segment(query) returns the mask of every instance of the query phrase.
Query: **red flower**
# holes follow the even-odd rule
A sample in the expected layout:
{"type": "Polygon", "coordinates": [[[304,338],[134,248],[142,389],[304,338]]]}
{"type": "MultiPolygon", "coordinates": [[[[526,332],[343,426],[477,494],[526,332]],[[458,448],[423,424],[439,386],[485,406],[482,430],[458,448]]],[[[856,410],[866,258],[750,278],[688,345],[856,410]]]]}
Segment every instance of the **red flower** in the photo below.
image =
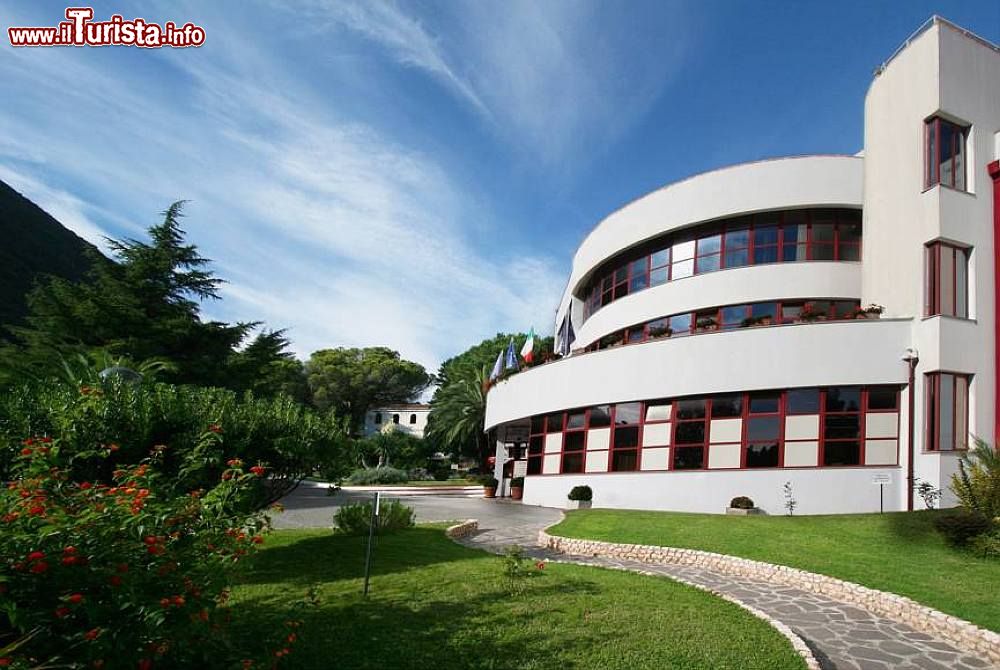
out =
{"type": "Polygon", "coordinates": [[[77,557],[73,556],[64,556],[61,560],[62,565],[71,566],[77,564],[77,557]]]}
{"type": "Polygon", "coordinates": [[[75,554],[77,550],[74,546],[71,545],[69,546],[64,547],[63,552],[65,554],[75,554]]]}
{"type": "Polygon", "coordinates": [[[101,628],[94,628],[87,631],[84,635],[84,639],[91,641],[95,639],[99,636],[101,632],[101,628]]]}
{"type": "Polygon", "coordinates": [[[160,599],[159,603],[162,608],[169,608],[171,604],[171,602],[169,598],[164,597],[160,599]]]}
{"type": "Polygon", "coordinates": [[[30,456],[33,452],[33,450],[29,448],[25,448],[21,450],[21,455],[24,456],[30,456]]]}
{"type": "Polygon", "coordinates": [[[218,425],[216,424],[212,424],[208,426],[208,431],[212,432],[217,434],[222,432],[222,428],[218,425]]]}
{"type": "Polygon", "coordinates": [[[145,658],[139,660],[137,666],[139,670],[149,670],[152,668],[153,664],[152,660],[145,658]]]}
{"type": "Polygon", "coordinates": [[[84,598],[83,594],[78,593],[74,593],[68,597],[68,601],[73,604],[79,604],[83,602],[84,598]]]}
{"type": "Polygon", "coordinates": [[[45,507],[41,505],[35,505],[28,509],[29,515],[36,516],[42,516],[45,512],[45,507]]]}
{"type": "Polygon", "coordinates": [[[85,490],[92,488],[92,484],[89,482],[83,482],[79,484],[80,489],[85,490]]]}
{"type": "Polygon", "coordinates": [[[46,436],[41,438],[40,437],[40,441],[47,444],[52,442],[53,441],[51,437],[46,436]]]}
{"type": "Polygon", "coordinates": [[[227,481],[231,479],[232,477],[232,472],[228,471],[227,471],[222,474],[222,480],[226,480],[227,481]]]}
{"type": "Polygon", "coordinates": [[[33,561],[43,559],[46,555],[40,551],[33,551],[27,555],[28,560],[33,561]]]}
{"type": "Polygon", "coordinates": [[[537,562],[536,563],[536,569],[540,570],[544,570],[545,568],[545,563],[541,561],[537,562]]]}
{"type": "Polygon", "coordinates": [[[228,461],[227,460],[227,465],[231,467],[241,467],[243,464],[242,460],[237,458],[235,458],[228,461]]]}
{"type": "Polygon", "coordinates": [[[29,438],[24,439],[22,443],[27,446],[30,446],[34,444],[34,439],[29,437],[29,438]]]}
{"type": "Polygon", "coordinates": [[[183,596],[174,595],[171,600],[173,604],[181,608],[186,602],[183,596]]]}
{"type": "Polygon", "coordinates": [[[109,578],[110,583],[113,587],[117,587],[121,585],[122,581],[121,577],[117,575],[114,575],[109,578]]]}
{"type": "Polygon", "coordinates": [[[14,512],[3,515],[2,519],[4,523],[8,523],[12,522],[18,518],[19,514],[17,512],[14,512]]]}
{"type": "Polygon", "coordinates": [[[265,541],[263,537],[259,535],[256,535],[252,537],[252,542],[256,544],[261,544],[265,541]]]}
{"type": "Polygon", "coordinates": [[[148,545],[155,545],[158,541],[156,537],[151,535],[143,538],[143,542],[148,545]]]}
{"type": "Polygon", "coordinates": [[[265,467],[257,465],[259,466],[254,466],[250,468],[250,472],[255,475],[259,477],[263,476],[265,472],[265,467]]]}
{"type": "Polygon", "coordinates": [[[63,618],[69,615],[72,611],[67,607],[61,606],[56,608],[53,615],[57,618],[63,618]]]}
{"type": "Polygon", "coordinates": [[[49,566],[45,561],[39,561],[32,565],[30,569],[32,573],[39,574],[45,573],[48,570],[49,566]]]}
{"type": "MultiPolygon", "coordinates": [[[[13,661],[10,657],[4,657],[0,659],[0,667],[9,667],[12,665],[13,661]]],[[[244,665],[245,668],[249,666],[244,665]]]]}
{"type": "Polygon", "coordinates": [[[114,452],[118,451],[120,447],[116,444],[110,444],[108,447],[109,451],[114,452]]]}

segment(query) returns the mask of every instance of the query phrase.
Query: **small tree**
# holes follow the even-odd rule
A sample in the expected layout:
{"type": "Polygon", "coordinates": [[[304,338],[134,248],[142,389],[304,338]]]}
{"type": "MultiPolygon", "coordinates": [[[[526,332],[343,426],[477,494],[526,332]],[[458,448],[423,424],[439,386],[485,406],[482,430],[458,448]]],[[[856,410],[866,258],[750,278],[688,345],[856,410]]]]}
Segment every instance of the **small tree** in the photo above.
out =
{"type": "Polygon", "coordinates": [[[979,514],[988,519],[994,519],[1000,516],[1000,453],[980,438],[974,438],[975,447],[959,459],[959,472],[952,476],[951,489],[964,507],[979,514]]]}
{"type": "Polygon", "coordinates": [[[786,481],[783,486],[784,506],[789,516],[794,515],[794,510],[797,506],[797,500],[794,498],[792,485],[790,481],[786,481]]]}
{"type": "Polygon", "coordinates": [[[914,479],[914,490],[920,496],[924,503],[926,509],[935,509],[942,494],[941,489],[934,487],[930,482],[918,479],[914,479]]]}

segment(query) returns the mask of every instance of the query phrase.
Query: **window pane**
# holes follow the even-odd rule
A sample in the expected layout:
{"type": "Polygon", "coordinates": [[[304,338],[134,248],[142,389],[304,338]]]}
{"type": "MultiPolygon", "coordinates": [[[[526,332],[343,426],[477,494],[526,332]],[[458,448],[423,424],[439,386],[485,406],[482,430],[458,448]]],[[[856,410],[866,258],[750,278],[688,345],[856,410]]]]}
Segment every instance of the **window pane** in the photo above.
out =
{"type": "Polygon", "coordinates": [[[615,270],[614,275],[614,284],[619,284],[627,281],[628,277],[628,265],[619,268],[615,270]]]}
{"type": "Polygon", "coordinates": [[[628,330],[627,342],[630,344],[641,343],[645,338],[644,328],[640,326],[641,327],[632,328],[628,330]]]}
{"type": "Polygon", "coordinates": [[[711,414],[712,418],[740,417],[742,413],[742,394],[726,394],[712,397],[712,409],[711,414]]]}
{"type": "Polygon", "coordinates": [[[940,183],[951,186],[954,185],[954,181],[952,167],[952,150],[953,142],[952,138],[953,128],[952,124],[943,121],[939,121],[940,135],[940,145],[938,154],[940,167],[940,183]]]}
{"type": "Polygon", "coordinates": [[[936,134],[937,122],[936,118],[928,121],[926,126],[927,136],[927,154],[925,158],[926,173],[926,182],[927,186],[931,186],[937,183],[936,164],[937,166],[937,139],[936,134]]]}
{"type": "Polygon", "coordinates": [[[676,444],[703,444],[705,440],[705,423],[702,421],[695,421],[691,422],[681,422],[676,425],[675,436],[675,440],[676,444]]]}
{"type": "Polygon", "coordinates": [[[956,127],[954,132],[955,138],[954,167],[954,187],[965,191],[965,133],[963,128],[956,127]]]}
{"type": "Polygon", "coordinates": [[[578,411],[568,413],[566,421],[566,429],[580,429],[585,427],[585,410],[580,410],[578,411]]]}
{"type": "Polygon", "coordinates": [[[653,268],[662,267],[668,265],[670,261],[670,248],[665,249],[654,252],[651,256],[651,267],[653,268]]]}
{"type": "Polygon", "coordinates": [[[677,406],[677,419],[683,419],[703,418],[706,416],[705,407],[705,401],[702,399],[688,399],[686,400],[680,400],[675,403],[677,406]]]}
{"type": "Polygon", "coordinates": [[[868,393],[868,410],[894,410],[898,409],[898,401],[899,393],[897,387],[870,387],[868,393]]]}
{"type": "Polygon", "coordinates": [[[860,414],[847,414],[845,415],[827,415],[824,419],[824,437],[829,440],[832,439],[856,439],[860,438],[860,414]]]}
{"type": "Polygon", "coordinates": [[[802,243],[803,244],[785,245],[783,248],[782,260],[788,262],[805,261],[808,257],[808,248],[806,244],[802,243]]]}
{"type": "Polygon", "coordinates": [[[719,253],[721,249],[721,235],[713,235],[697,239],[697,255],[701,256],[719,253]]]}
{"type": "Polygon", "coordinates": [[[727,250],[734,250],[748,247],[749,245],[750,234],[748,229],[741,229],[737,230],[730,230],[725,233],[725,243],[727,250]]]}
{"type": "Polygon", "coordinates": [[[768,467],[777,467],[779,460],[779,448],[777,442],[766,443],[747,445],[746,464],[747,468],[768,467]]]}
{"type": "Polygon", "coordinates": [[[832,387],[827,389],[826,398],[826,412],[860,411],[860,387],[832,387]]]}
{"type": "Polygon", "coordinates": [[[953,450],[955,445],[954,434],[954,376],[949,374],[940,374],[940,395],[939,399],[940,407],[939,415],[940,419],[939,430],[939,449],[944,450],[953,450]]]}
{"type": "Polygon", "coordinates": [[[860,464],[860,447],[858,442],[851,441],[849,442],[827,442],[824,447],[824,465],[829,466],[852,465],[856,465],[860,464]]]}
{"type": "Polygon", "coordinates": [[[802,304],[798,304],[782,303],[782,323],[793,323],[798,319],[802,309],[802,304]]]}
{"type": "Polygon", "coordinates": [[[648,275],[644,272],[643,274],[634,276],[631,279],[629,283],[629,292],[632,293],[643,290],[648,287],[649,283],[648,275]]]}
{"type": "Polygon", "coordinates": [[[654,339],[670,335],[670,331],[669,320],[665,318],[649,322],[647,327],[649,339],[654,339]]]}
{"type": "Polygon", "coordinates": [[[616,425],[629,424],[638,424],[641,413],[641,403],[623,403],[615,405],[615,421],[616,425]]]}
{"type": "Polygon", "coordinates": [[[843,261],[860,261],[860,246],[851,244],[841,244],[839,247],[838,260],[843,261]]]}
{"type": "Polygon", "coordinates": [[[967,293],[968,279],[967,275],[968,269],[968,255],[966,250],[957,250],[955,258],[956,278],[956,288],[955,315],[964,318],[968,318],[968,304],[967,293]]]}
{"type": "Polygon", "coordinates": [[[959,376],[955,378],[956,383],[955,396],[955,428],[956,448],[961,449],[967,448],[968,436],[968,378],[963,376],[959,376]]]}
{"type": "Polygon", "coordinates": [[[545,431],[544,421],[545,417],[540,415],[531,417],[531,434],[537,434],[544,433],[545,431]]]}
{"type": "Polygon", "coordinates": [[[752,442],[756,441],[773,440],[777,440],[779,436],[780,426],[780,417],[775,416],[773,417],[752,417],[748,420],[747,431],[747,440],[752,442]]]}
{"type": "Polygon", "coordinates": [[[673,262],[676,263],[676,262],[693,258],[695,254],[695,240],[690,240],[688,241],[675,243],[672,247],[671,253],[673,262]]]}
{"type": "Polygon", "coordinates": [[[612,471],[632,471],[636,470],[638,465],[637,460],[637,451],[633,450],[627,451],[615,451],[612,455],[612,471]]]}
{"type": "Polygon", "coordinates": [[[819,390],[814,388],[806,388],[802,389],[794,389],[787,392],[788,413],[793,414],[818,414],[820,407],[820,397],[819,390]]]}
{"type": "Polygon", "coordinates": [[[668,268],[659,268],[657,269],[653,269],[650,274],[650,286],[656,286],[667,282],[668,268]]]}
{"type": "Polygon", "coordinates": [[[754,229],[753,237],[755,246],[766,245],[773,245],[778,243],[778,226],[759,226],[754,229]]]}
{"type": "Polygon", "coordinates": [[[616,332],[602,337],[599,341],[599,349],[605,349],[612,348],[623,344],[624,333],[620,332],[616,332]]]}
{"type": "Polygon", "coordinates": [[[769,302],[765,303],[756,303],[751,306],[751,317],[757,321],[760,325],[769,325],[773,323],[777,320],[777,303],[769,302]]]}
{"type": "Polygon", "coordinates": [[[779,409],[780,392],[767,392],[765,393],[750,393],[750,400],[749,411],[751,414],[772,413],[777,413],[779,409]]]}
{"type": "Polygon", "coordinates": [[[701,447],[689,448],[678,448],[674,449],[674,469],[680,470],[687,469],[700,469],[704,467],[704,449],[701,447]]]}
{"type": "Polygon", "coordinates": [[[584,448],[586,431],[576,431],[574,432],[569,432],[564,435],[563,447],[563,451],[570,452],[582,451],[584,448]]]}
{"type": "Polygon", "coordinates": [[[728,248],[725,254],[725,261],[724,265],[728,268],[745,266],[749,264],[749,250],[745,248],[733,250],[728,248]]]}
{"type": "Polygon", "coordinates": [[[541,474],[542,470],[542,460],[539,456],[538,458],[528,458],[527,473],[529,475],[534,475],[541,474]]]}
{"type": "Polygon", "coordinates": [[[613,449],[633,449],[639,446],[639,427],[619,427],[614,429],[614,440],[613,449]]]}
{"type": "Polygon", "coordinates": [[[832,223],[814,224],[812,230],[812,243],[826,243],[833,244],[835,237],[835,228],[832,223]]]}
{"type": "Polygon", "coordinates": [[[747,306],[743,305],[736,306],[724,307],[722,310],[722,324],[723,328],[735,328],[741,326],[746,318],[748,313],[747,306]]]}
{"type": "Polygon", "coordinates": [[[578,473],[583,472],[584,454],[580,453],[571,453],[569,454],[564,454],[562,462],[562,473],[578,473]]]}
{"type": "Polygon", "coordinates": [[[859,306],[858,301],[835,301],[833,304],[833,313],[836,318],[853,318],[856,310],[859,306]]]}
{"type": "Polygon", "coordinates": [[[686,260],[678,262],[674,262],[671,268],[671,276],[672,280],[693,276],[694,272],[694,260],[686,260]]]}
{"type": "Polygon", "coordinates": [[[590,409],[590,421],[589,426],[592,428],[610,426],[610,405],[598,405],[600,406],[595,406],[590,409]]]}
{"type": "Polygon", "coordinates": [[[530,438],[529,443],[529,454],[539,454],[543,453],[544,438],[541,436],[535,436],[530,438]]]}
{"type": "Polygon", "coordinates": [[[647,403],[645,420],[647,422],[666,421],[670,419],[671,411],[671,404],[669,400],[655,403],[647,403]]]}
{"type": "Polygon", "coordinates": [[[760,264],[777,262],[778,258],[778,248],[776,245],[763,247],[759,246],[755,247],[754,254],[754,264],[760,264]]]}
{"type": "Polygon", "coordinates": [[[940,280],[939,284],[940,288],[940,310],[942,314],[949,315],[955,315],[955,309],[954,293],[955,284],[954,280],[955,264],[955,254],[953,248],[946,246],[942,246],[940,250],[940,267],[939,274],[940,280]]]}
{"type": "Polygon", "coordinates": [[[546,421],[547,427],[547,432],[549,433],[562,431],[563,421],[563,413],[548,414],[546,421]]]}
{"type": "Polygon", "coordinates": [[[685,334],[689,332],[691,328],[691,313],[686,313],[670,317],[670,327],[674,335],[681,334],[685,334]]]}
{"type": "Polygon", "coordinates": [[[830,261],[834,260],[834,245],[830,244],[812,244],[812,256],[811,260],[830,261]]]}
{"type": "Polygon", "coordinates": [[[721,261],[719,253],[707,256],[699,256],[696,262],[696,273],[699,274],[719,270],[721,261]]]}

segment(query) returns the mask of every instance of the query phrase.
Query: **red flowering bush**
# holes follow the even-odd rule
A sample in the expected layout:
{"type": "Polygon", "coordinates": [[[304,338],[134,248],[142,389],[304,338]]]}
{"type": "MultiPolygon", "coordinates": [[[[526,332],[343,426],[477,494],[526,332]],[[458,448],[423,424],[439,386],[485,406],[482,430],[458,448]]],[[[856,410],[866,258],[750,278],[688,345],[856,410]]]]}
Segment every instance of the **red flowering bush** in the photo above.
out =
{"type": "MultiPolygon", "coordinates": [[[[7,667],[50,665],[62,667],[115,668],[244,667],[245,655],[225,648],[226,593],[241,560],[260,546],[268,520],[260,513],[247,514],[245,499],[262,470],[245,471],[241,460],[231,459],[216,486],[177,496],[160,470],[161,450],[136,464],[115,468],[109,484],[76,480],[69,475],[78,460],[106,461],[115,453],[111,445],[87,451],[62,452],[59,442],[45,437],[25,439],[13,467],[15,478],[0,493],[0,650],[7,641],[2,634],[21,640],[15,651],[0,658],[7,667]]],[[[209,429],[202,434],[199,446],[210,449],[221,444],[222,433],[209,429]]]]}

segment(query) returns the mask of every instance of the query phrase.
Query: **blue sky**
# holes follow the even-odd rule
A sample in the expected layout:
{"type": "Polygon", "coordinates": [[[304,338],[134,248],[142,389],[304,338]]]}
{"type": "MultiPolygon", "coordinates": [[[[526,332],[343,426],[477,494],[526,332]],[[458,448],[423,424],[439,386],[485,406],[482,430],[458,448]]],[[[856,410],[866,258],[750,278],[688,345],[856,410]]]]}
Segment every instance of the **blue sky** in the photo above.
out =
{"type": "MultiPolygon", "coordinates": [[[[0,176],[85,238],[138,236],[172,200],[190,199],[185,227],[227,283],[221,301],[204,305],[208,318],[265,321],[270,328],[286,328],[300,357],[323,347],[386,345],[429,367],[502,329],[549,331],[575,246],[603,216],[645,192],[696,172],[773,155],[856,152],[862,147],[863,99],[873,69],[935,12],[995,42],[1000,42],[1000,1],[855,0],[833,2],[639,1],[438,2],[312,1],[289,3],[275,1],[93,3],[96,20],[118,13],[159,23],[191,21],[206,28],[207,42],[199,49],[71,48],[0,50],[0,176]]],[[[0,1],[2,25],[56,25],[66,3],[0,1]]]]}

